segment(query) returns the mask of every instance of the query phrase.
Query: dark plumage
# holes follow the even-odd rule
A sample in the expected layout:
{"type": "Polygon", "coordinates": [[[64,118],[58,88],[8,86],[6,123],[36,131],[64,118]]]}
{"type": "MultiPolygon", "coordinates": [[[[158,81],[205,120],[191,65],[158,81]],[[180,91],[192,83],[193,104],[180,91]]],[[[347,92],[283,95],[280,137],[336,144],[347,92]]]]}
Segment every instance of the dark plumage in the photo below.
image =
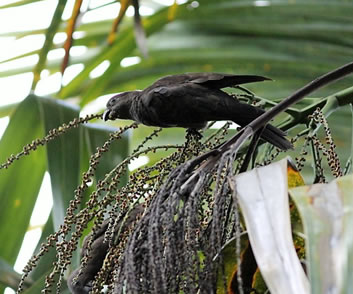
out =
{"type": "MultiPolygon", "coordinates": [[[[204,127],[208,121],[230,120],[242,126],[246,125],[265,112],[261,109],[239,101],[220,89],[247,83],[263,81],[269,79],[261,76],[249,75],[237,75],[213,73],[191,73],[189,74],[173,75],[167,76],[158,80],[153,84],[142,91],[132,91],[119,94],[111,98],[107,104],[107,109],[104,114],[104,120],[125,119],[130,119],[149,126],[170,127],[179,127],[199,129],[204,127]]],[[[267,125],[262,134],[262,138],[279,148],[286,150],[292,148],[291,143],[284,138],[285,133],[279,129],[271,125],[267,125]]]]}
{"type": "MultiPolygon", "coordinates": [[[[105,259],[109,249],[109,245],[108,242],[104,242],[104,237],[109,225],[109,219],[104,221],[101,227],[96,232],[89,234],[90,238],[86,237],[83,243],[83,246],[81,252],[81,258],[82,258],[89,254],[89,258],[85,266],[81,266],[72,272],[69,277],[67,283],[68,287],[72,294],[88,294],[91,290],[93,281],[103,265],[105,259]],[[94,241],[90,244],[91,248],[89,251],[89,241],[91,237],[94,241]],[[79,274],[81,270],[81,274],[79,274]]],[[[121,233],[130,228],[134,221],[136,221],[139,215],[143,213],[144,209],[142,204],[137,204],[129,213],[125,220],[125,213],[120,217],[113,233],[113,240],[115,239],[117,234],[121,229],[121,233]]]]}

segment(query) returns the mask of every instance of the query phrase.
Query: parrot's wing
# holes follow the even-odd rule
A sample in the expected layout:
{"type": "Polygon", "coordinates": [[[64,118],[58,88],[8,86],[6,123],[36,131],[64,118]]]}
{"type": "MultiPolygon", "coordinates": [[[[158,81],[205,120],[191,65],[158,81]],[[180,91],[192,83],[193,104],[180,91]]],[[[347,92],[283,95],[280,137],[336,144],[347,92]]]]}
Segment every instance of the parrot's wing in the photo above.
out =
{"type": "Polygon", "coordinates": [[[220,89],[247,83],[258,82],[267,80],[271,79],[262,76],[252,75],[237,75],[218,73],[189,73],[185,74],[175,75],[170,75],[162,78],[158,80],[153,84],[144,90],[150,90],[155,88],[162,87],[174,86],[189,83],[199,84],[200,85],[215,89],[220,89]]]}
{"type": "Polygon", "coordinates": [[[252,75],[234,75],[230,74],[210,73],[198,73],[196,74],[189,74],[192,78],[190,81],[191,83],[200,84],[209,88],[217,89],[221,89],[226,87],[230,87],[248,83],[264,81],[270,79],[262,76],[252,75]]]}
{"type": "Polygon", "coordinates": [[[148,91],[144,90],[141,96],[140,103],[144,105],[139,109],[144,109],[144,112],[139,114],[144,117],[140,120],[147,125],[169,126],[167,127],[175,126],[187,127],[200,126],[204,126],[207,121],[212,120],[218,120],[231,118],[232,114],[228,105],[230,103],[238,103],[236,100],[220,90],[210,89],[195,83],[185,83],[178,85],[156,87],[148,91]]]}
{"type": "MultiPolygon", "coordinates": [[[[207,121],[218,120],[231,120],[241,126],[245,126],[265,112],[261,109],[245,103],[241,103],[221,90],[205,87],[197,83],[187,83],[180,85],[175,85],[167,87],[158,87],[153,89],[147,93],[143,92],[145,109],[149,111],[149,115],[145,120],[151,119],[149,124],[169,127],[174,126],[188,127],[191,128],[197,126],[204,126],[207,121]]],[[[267,125],[263,131],[262,138],[279,148],[285,150],[292,148],[292,144],[284,137],[285,133],[279,129],[271,125],[267,125]]]]}

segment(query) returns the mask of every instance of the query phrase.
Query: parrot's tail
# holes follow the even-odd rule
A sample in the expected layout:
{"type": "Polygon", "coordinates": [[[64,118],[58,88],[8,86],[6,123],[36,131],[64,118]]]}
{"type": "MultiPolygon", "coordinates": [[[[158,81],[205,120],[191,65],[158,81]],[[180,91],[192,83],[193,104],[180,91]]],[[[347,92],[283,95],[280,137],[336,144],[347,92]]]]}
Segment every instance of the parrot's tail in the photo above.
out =
{"type": "Polygon", "coordinates": [[[279,148],[283,150],[293,149],[293,147],[292,143],[288,141],[285,137],[286,133],[272,125],[268,124],[261,134],[261,137],[268,142],[279,148]]]}
{"type": "MultiPolygon", "coordinates": [[[[239,125],[244,127],[258,117],[266,112],[259,108],[245,103],[239,102],[230,103],[231,100],[230,99],[226,101],[229,102],[228,107],[229,111],[228,113],[229,117],[233,117],[233,121],[239,125]]],[[[270,124],[267,124],[262,133],[261,138],[266,141],[283,150],[293,149],[293,145],[285,138],[286,133],[278,128],[277,128],[270,124]]]]}

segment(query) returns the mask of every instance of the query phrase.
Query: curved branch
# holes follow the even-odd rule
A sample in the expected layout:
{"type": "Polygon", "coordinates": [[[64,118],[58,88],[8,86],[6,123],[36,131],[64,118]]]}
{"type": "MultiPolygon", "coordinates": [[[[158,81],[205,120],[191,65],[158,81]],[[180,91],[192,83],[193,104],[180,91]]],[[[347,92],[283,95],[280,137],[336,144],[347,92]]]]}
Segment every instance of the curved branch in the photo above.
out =
{"type": "MultiPolygon", "coordinates": [[[[292,105],[296,103],[314,91],[346,76],[353,72],[353,62],[351,62],[330,72],[325,74],[314,80],[283,100],[271,109],[254,120],[216,150],[212,150],[199,156],[191,161],[194,168],[198,164],[208,158],[206,162],[200,166],[197,173],[202,169],[206,167],[209,168],[215,164],[222,154],[231,148],[233,152],[237,152],[244,142],[258,130],[265,125],[277,115],[289,108],[292,105]]],[[[349,88],[334,95],[338,100],[337,96],[341,96],[340,101],[337,105],[341,105],[344,101],[346,103],[349,95],[349,101],[352,100],[350,95],[353,89],[349,88]]]]}
{"type": "Polygon", "coordinates": [[[282,101],[270,110],[266,112],[250,123],[246,128],[250,128],[256,131],[261,127],[265,125],[277,115],[285,110],[292,105],[296,103],[305,97],[309,94],[328,84],[344,77],[352,73],[353,71],[353,62],[351,62],[316,79],[300,89],[282,101]]]}
{"type": "Polygon", "coordinates": [[[351,62],[330,72],[325,74],[311,82],[294,93],[285,99],[275,106],[270,110],[266,112],[254,120],[245,127],[238,133],[241,133],[240,137],[236,136],[232,137],[229,141],[224,144],[219,151],[223,153],[225,151],[233,145],[233,149],[236,150],[240,148],[244,141],[248,138],[256,131],[267,124],[271,120],[277,115],[284,111],[292,105],[296,103],[305,97],[309,94],[328,84],[344,77],[349,74],[353,72],[353,62],[351,62]]]}

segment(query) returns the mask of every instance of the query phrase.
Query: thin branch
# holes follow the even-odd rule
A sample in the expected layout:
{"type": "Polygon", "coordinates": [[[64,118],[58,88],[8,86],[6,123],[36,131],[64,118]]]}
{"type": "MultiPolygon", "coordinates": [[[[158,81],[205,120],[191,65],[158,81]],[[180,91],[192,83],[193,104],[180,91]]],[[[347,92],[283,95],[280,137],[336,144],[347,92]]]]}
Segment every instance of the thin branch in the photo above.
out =
{"type": "Polygon", "coordinates": [[[344,77],[349,74],[353,72],[353,61],[339,68],[321,76],[300,89],[285,99],[270,110],[266,112],[251,122],[236,135],[219,148],[219,153],[224,153],[231,146],[236,150],[240,148],[244,141],[252,135],[256,131],[267,124],[271,120],[277,115],[284,111],[292,105],[296,103],[305,97],[309,94],[328,84],[344,77]]]}
{"type": "Polygon", "coordinates": [[[321,76],[300,89],[285,99],[270,110],[266,112],[250,123],[246,128],[251,128],[255,131],[261,127],[265,125],[277,115],[285,110],[305,97],[309,94],[330,83],[340,79],[353,72],[353,61],[339,68],[321,76]]]}

